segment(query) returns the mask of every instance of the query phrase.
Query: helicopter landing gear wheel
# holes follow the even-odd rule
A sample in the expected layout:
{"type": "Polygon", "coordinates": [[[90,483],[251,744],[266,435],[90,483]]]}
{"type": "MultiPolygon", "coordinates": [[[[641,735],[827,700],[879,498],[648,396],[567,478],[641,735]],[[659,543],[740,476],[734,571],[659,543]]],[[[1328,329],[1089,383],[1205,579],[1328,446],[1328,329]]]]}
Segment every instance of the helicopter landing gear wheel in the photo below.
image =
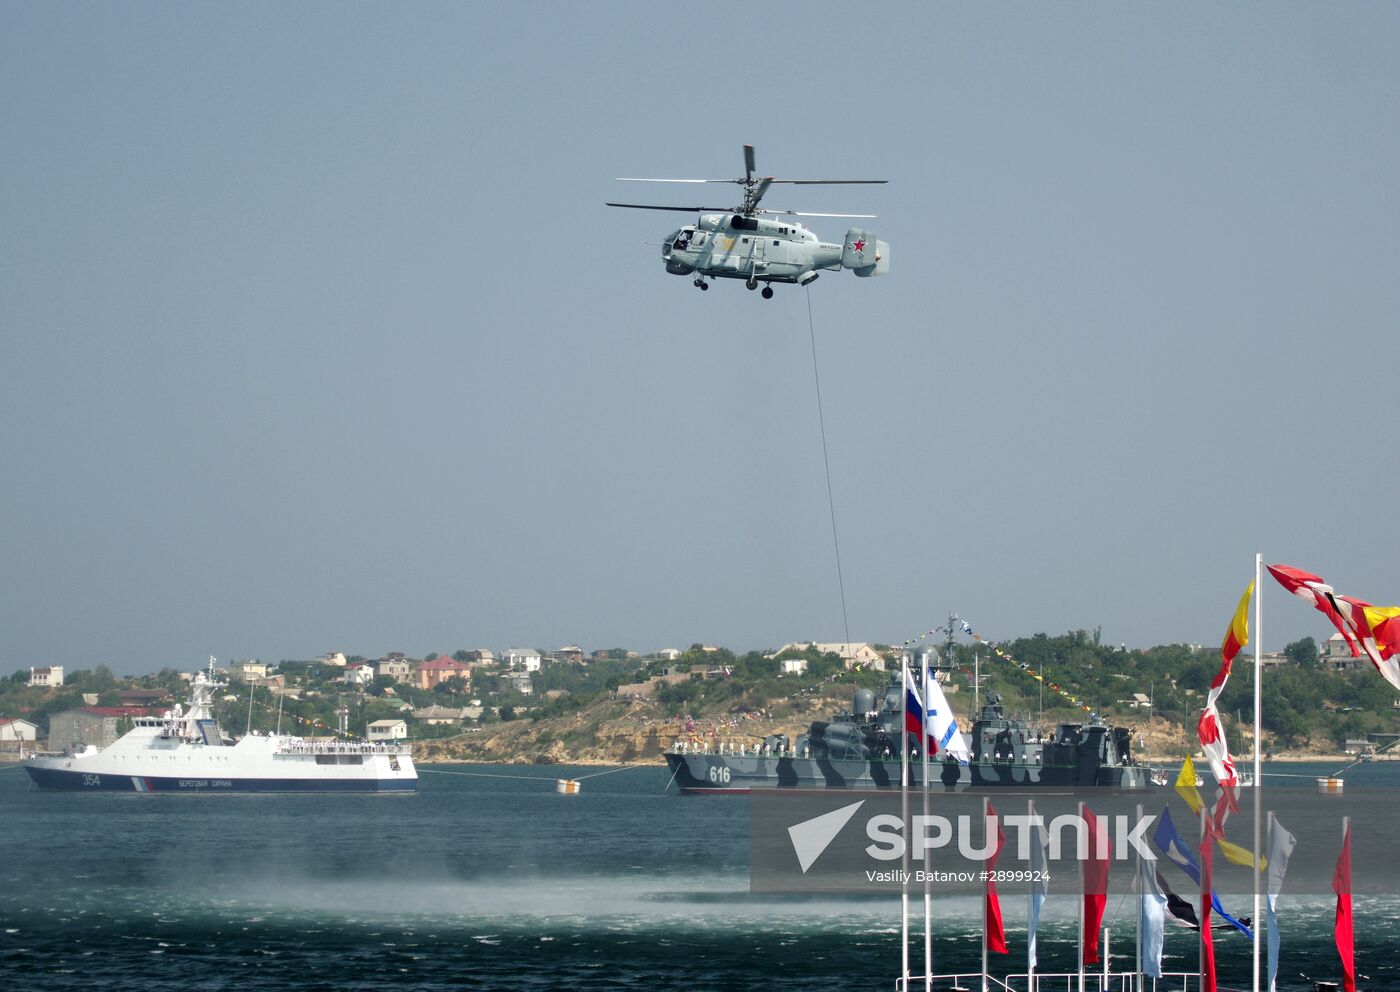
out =
{"type": "Polygon", "coordinates": [[[698,283],[699,290],[706,291],[710,288],[708,283],[702,281],[698,283]]]}
{"type": "Polygon", "coordinates": [[[707,283],[699,277],[692,281],[694,286],[703,291],[709,288],[707,283]]]}
{"type": "Polygon", "coordinates": [[[746,288],[751,291],[757,289],[758,284],[756,279],[751,278],[746,281],[746,288]]]}
{"type": "Polygon", "coordinates": [[[774,292],[771,286],[765,286],[763,289],[761,294],[764,299],[772,299],[774,292]]]}

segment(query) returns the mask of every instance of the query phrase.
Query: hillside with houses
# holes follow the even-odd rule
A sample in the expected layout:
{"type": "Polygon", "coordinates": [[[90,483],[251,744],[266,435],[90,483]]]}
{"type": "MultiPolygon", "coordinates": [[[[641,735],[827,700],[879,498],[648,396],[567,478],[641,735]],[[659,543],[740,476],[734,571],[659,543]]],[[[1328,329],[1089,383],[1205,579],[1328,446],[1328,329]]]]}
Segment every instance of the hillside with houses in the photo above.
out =
{"type": "MultiPolygon", "coordinates": [[[[902,650],[875,643],[791,642],[776,649],[741,654],[707,643],[643,654],[621,648],[473,648],[415,658],[397,651],[372,659],[336,650],[311,660],[238,660],[216,668],[226,687],[216,699],[220,724],[233,737],[250,731],[414,742],[418,760],[579,762],[652,760],[681,736],[745,740],[779,732],[795,736],[810,723],[846,706],[855,687],[881,688],[897,670],[902,650]]],[[[1040,634],[994,646],[943,642],[939,676],[966,725],[980,693],[999,692],[1010,710],[1042,725],[1095,712],[1115,724],[1133,726],[1141,749],[1168,757],[1186,750],[1219,653],[1196,645],[1165,645],[1141,650],[1100,644],[1096,635],[1079,630],[1055,637],[1040,634]]],[[[1395,738],[1400,718],[1392,690],[1336,638],[1320,646],[1307,638],[1265,657],[1265,747],[1272,755],[1361,753],[1395,738]]],[[[125,679],[100,666],[67,672],[60,666],[32,666],[0,680],[0,753],[12,756],[24,749],[60,751],[113,742],[138,716],[159,713],[182,699],[192,673],[169,668],[125,679]]],[[[1244,751],[1252,686],[1252,666],[1239,663],[1220,704],[1233,749],[1244,751]]]]}

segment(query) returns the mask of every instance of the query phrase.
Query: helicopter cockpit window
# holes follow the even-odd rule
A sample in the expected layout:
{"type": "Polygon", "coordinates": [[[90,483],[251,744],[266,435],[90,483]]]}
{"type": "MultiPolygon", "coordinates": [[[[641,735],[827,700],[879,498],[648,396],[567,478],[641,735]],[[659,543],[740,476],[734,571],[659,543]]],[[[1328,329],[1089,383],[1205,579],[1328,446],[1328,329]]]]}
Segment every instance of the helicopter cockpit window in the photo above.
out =
{"type": "Polygon", "coordinates": [[[703,245],[706,239],[706,233],[703,231],[696,231],[691,240],[692,246],[697,248],[703,245]]]}

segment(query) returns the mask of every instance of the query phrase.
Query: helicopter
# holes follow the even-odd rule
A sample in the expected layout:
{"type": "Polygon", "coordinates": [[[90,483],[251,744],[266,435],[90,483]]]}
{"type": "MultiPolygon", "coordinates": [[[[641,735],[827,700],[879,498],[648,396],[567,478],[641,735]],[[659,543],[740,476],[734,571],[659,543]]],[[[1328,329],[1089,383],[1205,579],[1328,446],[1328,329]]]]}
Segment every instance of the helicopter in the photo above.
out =
{"type": "Polygon", "coordinates": [[[864,229],[850,228],[842,244],[826,243],[792,217],[873,218],[870,214],[805,213],[758,206],[771,185],[883,184],[888,180],[781,179],[755,176],[754,145],[743,145],[745,176],[734,179],[657,179],[618,177],[618,182],[733,183],[744,188],[743,202],[734,207],[686,207],[607,202],[610,207],[696,213],[699,219],[670,233],[661,244],[666,271],[675,275],[694,275],[693,284],[701,290],[709,290],[709,279],[742,279],[750,291],[763,283],[762,298],[773,298],[773,282],[806,286],[818,278],[821,271],[851,270],[859,277],[885,275],[889,269],[889,246],[864,229]]]}

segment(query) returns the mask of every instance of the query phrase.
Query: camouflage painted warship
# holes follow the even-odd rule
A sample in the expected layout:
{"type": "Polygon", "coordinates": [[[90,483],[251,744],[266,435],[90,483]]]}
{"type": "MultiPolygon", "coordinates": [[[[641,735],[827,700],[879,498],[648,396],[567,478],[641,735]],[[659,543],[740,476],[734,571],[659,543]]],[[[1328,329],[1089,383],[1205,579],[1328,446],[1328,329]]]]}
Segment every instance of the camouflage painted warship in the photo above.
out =
{"type": "MultiPolygon", "coordinates": [[[[901,773],[902,685],[896,673],[878,708],[874,690],[857,689],[849,712],[837,714],[829,721],[816,721],[792,742],[783,733],[746,743],[678,741],[664,754],[674,781],[683,793],[743,793],[755,789],[899,789],[901,773]]],[[[962,766],[951,758],[930,760],[930,786],[947,790],[989,787],[1069,789],[1095,787],[1133,792],[1150,788],[1149,768],[1133,759],[1129,729],[1109,726],[1096,718],[1087,723],[1061,723],[1049,735],[1005,714],[1001,694],[991,693],[970,734],[971,762],[962,766]]],[[[910,785],[921,786],[917,741],[910,736],[910,785]]]]}

